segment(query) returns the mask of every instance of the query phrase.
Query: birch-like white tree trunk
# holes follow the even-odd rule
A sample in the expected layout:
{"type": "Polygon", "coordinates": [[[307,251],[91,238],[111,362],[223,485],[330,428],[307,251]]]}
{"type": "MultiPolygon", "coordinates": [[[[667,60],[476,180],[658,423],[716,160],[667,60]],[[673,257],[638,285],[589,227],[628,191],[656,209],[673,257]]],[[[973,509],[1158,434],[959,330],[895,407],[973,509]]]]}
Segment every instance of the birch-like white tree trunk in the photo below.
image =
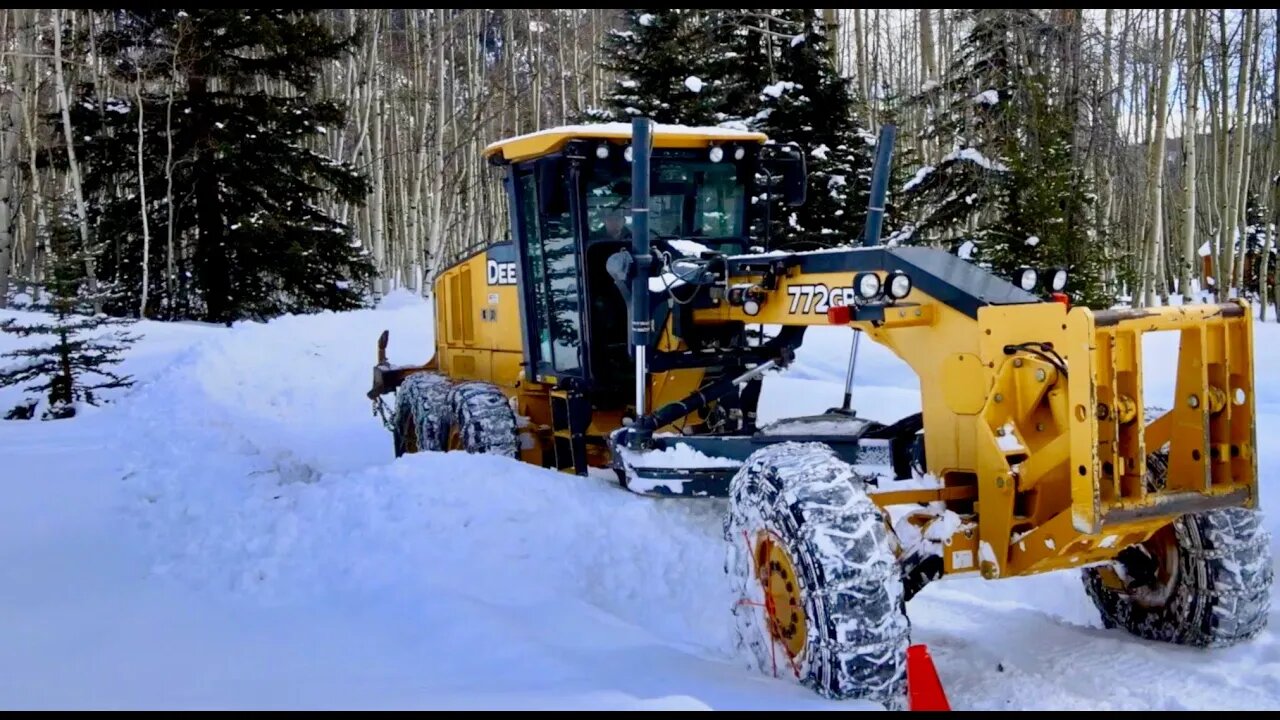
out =
{"type": "Polygon", "coordinates": [[[144,106],[142,94],[142,82],[140,74],[135,87],[135,99],[138,114],[136,154],[137,158],[140,211],[143,235],[143,245],[141,263],[142,271],[139,310],[139,318],[145,319],[148,299],[149,283],[149,271],[150,239],[148,209],[146,195],[144,152],[146,134],[144,128],[144,106]]]}
{"type": "MultiPolygon", "coordinates": [[[[86,277],[90,292],[96,294],[98,288],[96,276],[95,254],[90,246],[87,213],[80,168],[75,152],[76,140],[71,123],[62,52],[62,9],[52,9],[51,14],[51,25],[54,46],[55,92],[60,113],[68,157],[69,174],[75,200],[75,209],[80,237],[85,253],[86,277]]],[[[94,306],[95,312],[101,312],[101,302],[96,300],[94,306]]]]}
{"type": "Polygon", "coordinates": [[[1254,164],[1251,160],[1253,147],[1255,100],[1255,91],[1254,84],[1257,74],[1257,62],[1261,37],[1261,16],[1259,10],[1253,10],[1254,23],[1248,41],[1250,50],[1242,50],[1241,60],[1242,68],[1247,68],[1245,84],[1246,106],[1245,114],[1238,124],[1243,150],[1241,154],[1242,176],[1239,181],[1239,188],[1235,195],[1236,199],[1236,215],[1241,239],[1240,252],[1236,255],[1232,267],[1232,287],[1243,287],[1243,266],[1247,249],[1244,243],[1245,229],[1247,225],[1246,212],[1247,207],[1251,174],[1254,164]]]}
{"type": "Polygon", "coordinates": [[[1225,234],[1225,252],[1220,273],[1224,297],[1229,297],[1236,286],[1234,268],[1237,241],[1241,238],[1239,208],[1246,162],[1245,151],[1245,139],[1250,130],[1247,115],[1247,101],[1252,71],[1249,60],[1254,14],[1252,9],[1244,9],[1244,28],[1241,38],[1240,66],[1237,74],[1235,142],[1223,215],[1225,234]]]}
{"type": "MultiPolygon", "coordinates": [[[[373,106],[370,148],[370,155],[373,179],[369,210],[370,216],[370,240],[376,265],[380,277],[375,284],[376,292],[374,297],[381,297],[389,291],[388,278],[391,268],[387,261],[387,243],[385,235],[385,209],[386,187],[385,175],[386,157],[383,133],[383,114],[385,105],[380,90],[381,73],[376,66],[376,49],[373,54],[375,66],[372,68],[371,95],[373,106]]],[[[374,44],[376,48],[377,31],[375,30],[374,44]]]]}
{"type": "Polygon", "coordinates": [[[21,202],[20,141],[23,123],[22,107],[16,91],[0,91],[0,309],[7,306],[9,279],[21,202]]]}
{"type": "MultiPolygon", "coordinates": [[[[1272,128],[1272,147],[1269,177],[1274,177],[1280,165],[1280,9],[1276,9],[1274,19],[1273,49],[1272,128]]],[[[1269,276],[1270,255],[1277,231],[1280,227],[1280,187],[1272,183],[1269,188],[1272,199],[1273,221],[1265,236],[1264,245],[1259,264],[1260,292],[1260,301],[1259,316],[1261,321],[1266,321],[1269,290],[1267,280],[1269,276]]],[[[1277,302],[1277,320],[1280,320],[1280,302],[1277,302]]]]}
{"type": "Polygon", "coordinates": [[[1199,81],[1202,63],[1203,31],[1202,10],[1189,9],[1185,11],[1187,30],[1187,50],[1184,70],[1187,81],[1183,142],[1185,156],[1184,185],[1183,258],[1179,270],[1179,287],[1184,303],[1192,302],[1191,281],[1193,266],[1199,259],[1196,229],[1197,225],[1196,210],[1198,173],[1197,160],[1199,97],[1199,81]]]}
{"type": "Polygon", "coordinates": [[[1143,301],[1146,306],[1153,305],[1156,284],[1158,280],[1160,253],[1163,243],[1163,207],[1165,135],[1168,87],[1172,60],[1172,9],[1164,9],[1163,14],[1163,26],[1160,67],[1155,102],[1154,135],[1149,169],[1151,221],[1148,243],[1146,271],[1142,277],[1143,301]]]}

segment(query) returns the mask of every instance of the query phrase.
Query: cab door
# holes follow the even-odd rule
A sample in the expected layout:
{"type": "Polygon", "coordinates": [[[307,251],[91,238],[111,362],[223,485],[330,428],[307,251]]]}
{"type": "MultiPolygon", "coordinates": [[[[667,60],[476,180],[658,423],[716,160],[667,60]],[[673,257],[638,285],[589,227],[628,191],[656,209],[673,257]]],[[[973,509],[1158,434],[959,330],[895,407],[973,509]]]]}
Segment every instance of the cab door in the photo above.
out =
{"type": "Polygon", "coordinates": [[[523,279],[527,288],[526,301],[530,310],[526,318],[531,364],[538,378],[583,377],[585,364],[583,358],[583,304],[580,260],[581,256],[569,177],[567,173],[557,171],[566,167],[559,157],[541,159],[517,169],[515,189],[520,220],[520,248],[523,279]]]}

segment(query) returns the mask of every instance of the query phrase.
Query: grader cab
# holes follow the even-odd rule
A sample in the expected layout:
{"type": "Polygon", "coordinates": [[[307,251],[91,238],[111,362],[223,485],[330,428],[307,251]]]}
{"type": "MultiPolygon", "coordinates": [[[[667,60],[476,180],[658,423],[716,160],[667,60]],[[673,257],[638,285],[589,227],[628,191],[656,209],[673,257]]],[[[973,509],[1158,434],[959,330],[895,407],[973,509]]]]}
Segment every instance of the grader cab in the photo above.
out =
{"type": "Polygon", "coordinates": [[[436,282],[436,355],[423,366],[391,366],[382,334],[370,399],[396,393],[392,422],[396,453],[453,450],[495,453],[570,473],[608,467],[631,492],[654,496],[727,497],[725,564],[741,600],[731,609],[750,663],[836,698],[864,698],[903,708],[910,632],[905,603],[934,578],[969,572],[993,579],[1082,566],[1083,584],[1107,624],[1147,638],[1203,647],[1229,645],[1255,636],[1266,623],[1272,570],[1267,539],[1259,524],[1251,312],[1246,303],[1094,311],[1065,301],[1062,273],[1024,270],[1011,281],[939,248],[882,246],[879,241],[893,137],[891,126],[882,132],[865,234],[841,249],[806,252],[764,251],[751,230],[757,199],[770,194],[795,205],[804,201],[804,153],[755,133],[663,126],[639,118],[633,123],[558,128],[494,143],[485,153],[506,175],[512,235],[441,272],[436,282]],[[757,413],[763,378],[791,363],[810,326],[850,327],[849,371],[841,403],[826,413],[759,424],[757,413]],[[919,376],[921,412],[873,419],[849,401],[858,345],[863,338],[887,346],[919,376]],[[1175,401],[1150,416],[1144,395],[1143,336],[1157,331],[1179,334],[1175,401]]]}

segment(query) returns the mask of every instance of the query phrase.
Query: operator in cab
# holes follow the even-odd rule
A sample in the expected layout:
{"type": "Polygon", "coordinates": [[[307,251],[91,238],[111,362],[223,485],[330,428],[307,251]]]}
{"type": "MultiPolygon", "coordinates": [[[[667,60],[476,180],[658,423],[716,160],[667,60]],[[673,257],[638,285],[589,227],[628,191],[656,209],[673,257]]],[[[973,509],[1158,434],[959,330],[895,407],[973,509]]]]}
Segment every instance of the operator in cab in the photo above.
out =
{"type": "Polygon", "coordinates": [[[612,207],[605,212],[603,234],[597,234],[596,239],[605,240],[629,240],[632,236],[630,229],[625,224],[625,210],[621,207],[612,207]]]}

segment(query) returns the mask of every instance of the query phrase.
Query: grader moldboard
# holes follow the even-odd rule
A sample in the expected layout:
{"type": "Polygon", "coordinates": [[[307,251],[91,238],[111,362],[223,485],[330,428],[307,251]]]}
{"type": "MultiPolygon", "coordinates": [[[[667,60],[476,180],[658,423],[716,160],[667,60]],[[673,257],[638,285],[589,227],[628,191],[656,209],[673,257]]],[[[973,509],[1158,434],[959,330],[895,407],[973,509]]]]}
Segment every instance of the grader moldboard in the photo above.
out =
{"type": "Polygon", "coordinates": [[[741,599],[732,609],[743,652],[759,670],[793,678],[827,697],[870,699],[895,710],[905,707],[909,634],[905,603],[931,580],[969,572],[993,579],[1082,566],[1083,584],[1106,624],[1145,638],[1201,647],[1227,646],[1255,636],[1266,624],[1272,575],[1268,538],[1259,523],[1251,314],[1245,302],[1129,310],[1068,307],[1062,271],[1024,268],[1013,283],[941,249],[879,245],[894,128],[882,131],[863,246],[810,252],[752,252],[747,209],[759,193],[779,193],[793,206],[804,202],[805,155],[755,133],[658,125],[638,117],[633,123],[562,127],[497,142],[485,149],[490,162],[505,169],[512,237],[458,262],[436,278],[436,353],[425,366],[391,366],[382,333],[369,398],[396,393],[390,421],[396,454],[451,450],[494,453],[584,476],[590,467],[611,468],[629,491],[661,497],[727,496],[726,568],[741,599]],[[762,376],[791,362],[808,326],[843,325],[853,329],[843,403],[823,414],[756,424],[762,376]],[[884,424],[854,412],[850,400],[858,343],[863,335],[890,348],[918,374],[922,411],[884,424]],[[1180,333],[1174,403],[1150,417],[1143,393],[1142,336],[1160,330],[1180,333]]]}

